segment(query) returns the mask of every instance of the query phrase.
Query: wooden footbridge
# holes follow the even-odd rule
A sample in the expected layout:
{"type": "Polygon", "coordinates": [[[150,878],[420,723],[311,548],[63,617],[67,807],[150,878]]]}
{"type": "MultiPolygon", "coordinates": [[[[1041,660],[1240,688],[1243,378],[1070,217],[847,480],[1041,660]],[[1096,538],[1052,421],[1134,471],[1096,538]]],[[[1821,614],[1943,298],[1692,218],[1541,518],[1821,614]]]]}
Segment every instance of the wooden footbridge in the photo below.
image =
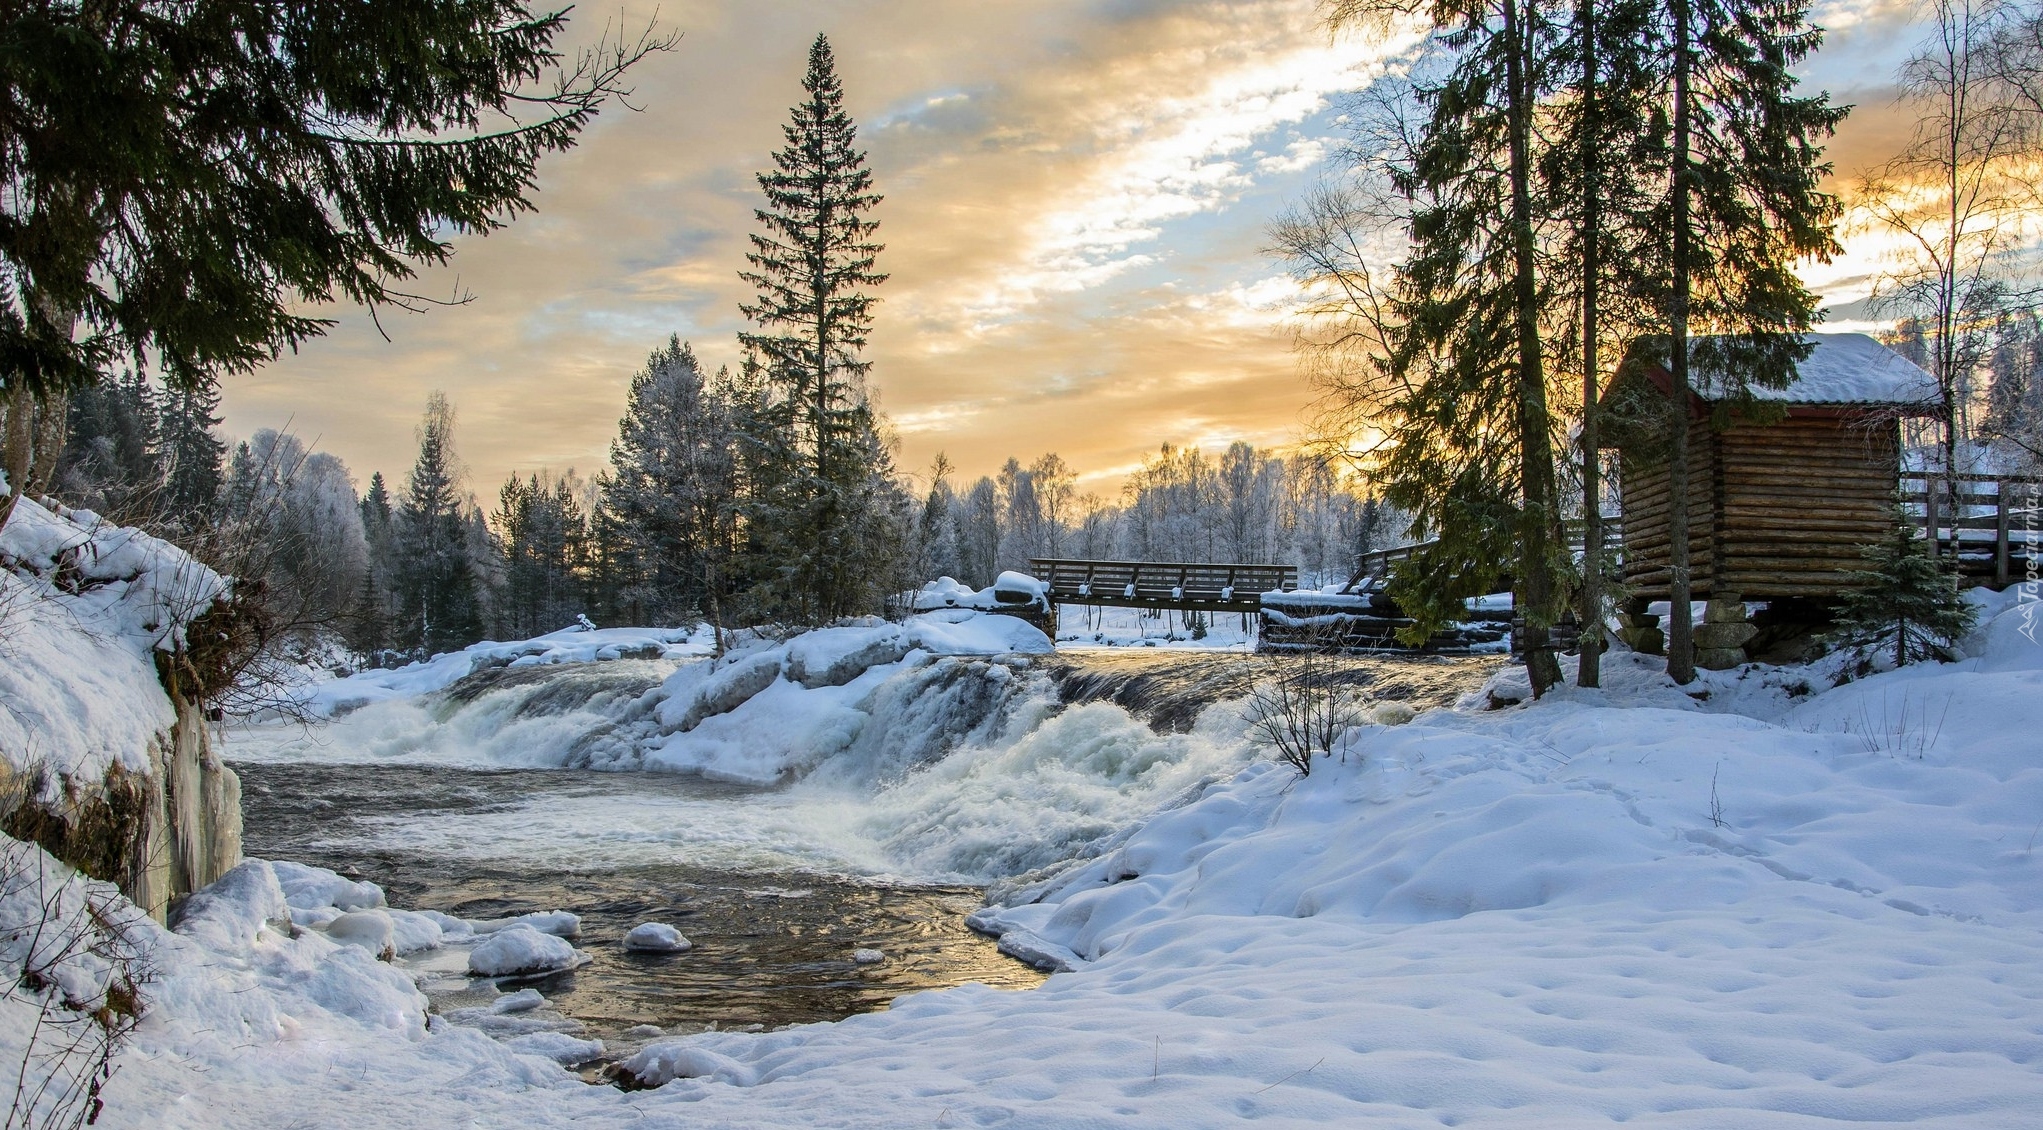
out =
{"type": "Polygon", "coordinates": [[[1044,558],[1030,560],[1032,574],[1047,585],[1050,603],[1201,612],[1259,613],[1262,607],[1261,594],[1267,591],[1292,591],[1298,589],[1298,567],[1260,564],[1165,563],[1044,558]]]}

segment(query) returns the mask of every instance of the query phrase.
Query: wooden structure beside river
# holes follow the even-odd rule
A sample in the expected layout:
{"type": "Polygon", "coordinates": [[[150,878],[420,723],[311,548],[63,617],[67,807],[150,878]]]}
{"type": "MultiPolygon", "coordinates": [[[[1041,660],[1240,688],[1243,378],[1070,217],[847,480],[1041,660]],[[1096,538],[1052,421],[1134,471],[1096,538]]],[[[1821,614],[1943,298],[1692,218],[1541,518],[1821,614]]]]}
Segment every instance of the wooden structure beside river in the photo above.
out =
{"type": "MultiPolygon", "coordinates": [[[[1928,374],[1862,334],[1807,335],[1814,348],[1786,390],[1753,390],[1782,414],[1776,422],[1757,422],[1724,412],[1724,399],[1707,388],[1688,394],[1688,498],[1692,591],[1695,599],[1830,599],[1852,584],[1851,573],[1866,568],[1861,549],[1889,537],[1896,520],[1900,479],[1900,419],[1931,413],[1936,386],[1928,374]]],[[[1648,425],[1615,430],[1623,515],[1623,581],[1634,601],[1667,600],[1670,582],[1670,475],[1662,438],[1648,425]]],[[[1672,383],[1664,366],[1632,366],[1605,395],[1614,404],[1664,405],[1672,383]]]]}

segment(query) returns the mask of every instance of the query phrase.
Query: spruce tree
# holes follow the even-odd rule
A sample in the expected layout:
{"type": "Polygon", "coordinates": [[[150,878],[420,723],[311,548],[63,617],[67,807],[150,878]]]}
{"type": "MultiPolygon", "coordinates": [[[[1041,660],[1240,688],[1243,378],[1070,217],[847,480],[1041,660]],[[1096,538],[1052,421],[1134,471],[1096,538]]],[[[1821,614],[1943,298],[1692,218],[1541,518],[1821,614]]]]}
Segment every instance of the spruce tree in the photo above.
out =
{"type": "Polygon", "coordinates": [[[1851,575],[1857,587],[1843,594],[1839,618],[1839,641],[1856,652],[1859,673],[1870,671],[1874,656],[1891,648],[1896,667],[1931,658],[1950,661],[1956,642],[1973,628],[1978,610],[1961,598],[1954,575],[1929,555],[1916,524],[1897,514],[1890,537],[1863,550],[1868,567],[1851,575]]]}
{"type": "Polygon", "coordinates": [[[1517,609],[1526,623],[1525,656],[1535,693],[1543,693],[1561,678],[1547,635],[1562,608],[1563,554],[1542,312],[1553,298],[1540,268],[1542,210],[1534,198],[1540,97],[1552,82],[1553,28],[1543,7],[1527,0],[1443,0],[1430,6],[1441,44],[1452,54],[1442,78],[1417,88],[1424,119],[1393,176],[1394,187],[1410,204],[1410,252],[1397,269],[1390,350],[1381,363],[1399,394],[1390,408],[1391,440],[1376,473],[1386,496],[1438,539],[1393,578],[1392,593],[1416,622],[1406,635],[1419,640],[1463,613],[1463,599],[1489,591],[1506,568],[1513,576],[1517,609]]]}
{"type": "Polygon", "coordinates": [[[469,518],[464,508],[460,468],[453,449],[453,411],[442,392],[432,392],[419,432],[420,449],[395,516],[393,533],[394,579],[399,604],[393,637],[399,645],[426,654],[458,648],[478,640],[481,630],[477,569],[472,555],[469,518]]]}
{"type": "Polygon", "coordinates": [[[120,524],[132,525],[152,520],[162,485],[162,467],[159,455],[159,409],[156,394],[144,374],[131,370],[120,378],[77,390],[69,399],[68,435],[51,491],[70,505],[92,510],[120,524]]]}
{"type": "Polygon", "coordinates": [[[757,176],[768,205],[754,212],[762,231],[752,235],[743,280],[757,288],[757,298],[740,308],[758,329],[739,335],[762,383],[747,428],[756,472],[748,518],[755,544],[760,603],[767,614],[800,622],[824,622],[850,613],[876,610],[885,575],[901,552],[899,517],[874,510],[890,489],[891,460],[863,383],[871,365],[860,357],[872,325],[873,288],[887,279],[874,268],[881,245],[873,240],[878,224],[867,215],[880,202],[849,116],[828,40],[819,34],[809,53],[803,101],[794,107],[772,170],[757,176]]]}
{"type": "Polygon", "coordinates": [[[1835,198],[1822,191],[1821,143],[1847,111],[1829,104],[1827,95],[1797,96],[1791,68],[1820,44],[1803,0],[1670,0],[1660,29],[1668,48],[1664,138],[1667,193],[1658,223],[1663,253],[1640,260],[1634,276],[1663,312],[1670,386],[1663,419],[1669,473],[1670,601],[1667,672],[1680,684],[1694,680],[1689,510],[1689,437],[1694,390],[1700,385],[1718,406],[1712,425],[1725,427],[1733,414],[1764,422],[1779,410],[1753,397],[1753,388],[1786,387],[1809,347],[1800,336],[1812,326],[1817,300],[1792,269],[1801,258],[1826,258],[1838,248],[1832,232],[1840,212],[1835,198]]]}
{"type": "Polygon", "coordinates": [[[611,450],[614,475],[604,490],[605,505],[616,523],[613,545],[622,596],[639,622],[669,624],[700,615],[720,616],[737,529],[740,459],[737,413],[728,372],[706,379],[690,346],[673,337],[632,380],[626,410],[611,450]]]}
{"type": "Polygon", "coordinates": [[[159,432],[164,479],[161,502],[163,518],[174,529],[189,533],[212,525],[223,484],[223,464],[227,448],[214,432],[220,423],[218,412],[219,395],[217,387],[207,383],[169,390],[163,398],[159,432]]]}

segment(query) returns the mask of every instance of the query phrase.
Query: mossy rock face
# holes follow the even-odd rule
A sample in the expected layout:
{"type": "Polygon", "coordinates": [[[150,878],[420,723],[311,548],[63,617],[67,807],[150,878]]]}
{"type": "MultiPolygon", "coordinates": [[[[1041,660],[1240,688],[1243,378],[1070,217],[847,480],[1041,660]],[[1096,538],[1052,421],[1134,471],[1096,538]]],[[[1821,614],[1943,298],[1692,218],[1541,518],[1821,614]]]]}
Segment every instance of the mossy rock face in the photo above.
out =
{"type": "Polygon", "coordinates": [[[134,889],[139,859],[138,843],[146,831],[150,801],[148,781],[116,764],[109,770],[101,788],[88,790],[69,780],[57,784],[58,799],[53,802],[40,799],[49,793],[46,779],[22,778],[6,782],[12,805],[0,818],[0,830],[18,840],[36,843],[55,858],[92,878],[113,882],[126,891],[134,889]]]}

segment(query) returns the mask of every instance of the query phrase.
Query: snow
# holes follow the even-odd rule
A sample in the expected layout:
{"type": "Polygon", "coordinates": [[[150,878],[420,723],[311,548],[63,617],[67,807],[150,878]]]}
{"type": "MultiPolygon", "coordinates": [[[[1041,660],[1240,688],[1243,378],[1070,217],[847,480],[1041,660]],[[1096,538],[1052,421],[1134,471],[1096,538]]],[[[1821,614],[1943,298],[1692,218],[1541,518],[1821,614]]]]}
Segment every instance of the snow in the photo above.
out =
{"type": "Polygon", "coordinates": [[[333,717],[373,703],[432,694],[472,674],[495,667],[598,662],[629,658],[694,658],[710,654],[714,648],[713,634],[705,624],[686,628],[622,628],[594,629],[578,625],[527,640],[508,642],[486,641],[395,669],[371,670],[295,690],[298,709],[314,717],[333,717]]]}
{"type": "Polygon", "coordinates": [[[469,952],[468,965],[470,973],[488,977],[523,975],[571,969],[585,957],[563,938],[543,933],[522,923],[492,933],[469,952]]]}
{"type": "Polygon", "coordinates": [[[150,772],[150,748],[174,723],[174,711],[156,676],[153,653],[180,646],[186,626],[227,590],[226,581],[172,545],[131,528],[113,526],[87,511],[46,507],[26,498],[19,500],[0,535],[0,760],[13,769],[49,770],[45,788],[59,791],[64,781],[89,789],[114,765],[138,774],[150,772]]]}
{"type": "Polygon", "coordinates": [[[629,951],[652,953],[675,953],[684,952],[692,948],[692,943],[675,927],[669,924],[648,922],[637,925],[626,934],[623,940],[624,948],[629,951]]]}
{"type": "Polygon", "coordinates": [[[526,988],[505,994],[491,1003],[489,1010],[492,1014],[505,1015],[531,1011],[544,1006],[547,1002],[537,989],[526,988]]]}
{"type": "MultiPolygon", "coordinates": [[[[653,1041],[621,1063],[651,1091],[585,1085],[562,1068],[594,1052],[542,1006],[433,1020],[405,968],[278,918],[296,911],[402,915],[344,876],[252,860],[189,902],[175,933],[134,922],[156,970],[147,1017],[110,1090],[102,1126],[237,1130],[294,1123],[380,1128],[397,1109],[411,1125],[1122,1126],[1143,1130],[1257,1121],[1289,1126],[1807,1126],[1835,1122],[1975,1128],[2034,1126],[2043,1107],[2043,878],[2035,820],[2043,808],[2043,628],[2035,588],[1986,597],[1960,663],[1911,667],[1831,687],[1836,665],[1707,673],[1691,687],[1672,686],[1652,658],[1613,652],[1600,690],[1561,689],[1534,704],[1379,715],[1304,777],[1276,762],[1200,761],[1240,719],[1210,710],[1196,735],[1156,735],[1106,703],[1020,718],[1011,732],[963,746],[865,801],[904,844],[897,866],[947,867],[965,845],[1012,876],[1043,863],[1031,844],[1079,858],[1005,883],[974,923],[1061,973],[1027,993],[972,987],[899,997],[887,1011],[773,1032],[711,1032],[653,1041]],[[1089,855],[1032,827],[1094,803],[1101,830],[1089,855]],[[1146,779],[1139,811],[1102,802],[1091,781],[1146,779]]],[[[726,715],[762,726],[786,709],[860,714],[859,729],[889,726],[891,692],[968,658],[910,653],[836,686],[808,689],[781,676],[726,715]]],[[[531,926],[419,917],[485,947],[574,950],[531,926]]],[[[16,994],[0,1001],[0,1054],[19,1058],[33,1006],[16,994]]],[[[18,884],[0,887],[0,922],[35,912],[18,884]]],[[[0,931],[0,961],[21,962],[20,934],[0,931]]],[[[580,812],[584,836],[601,828],[602,813],[580,812]]]]}
{"type": "MultiPolygon", "coordinates": [[[[1936,403],[1940,395],[1934,377],[1865,333],[1803,334],[1813,348],[1809,356],[1797,364],[1797,378],[1785,389],[1750,388],[1754,398],[1801,404],[1870,404],[1923,406],[1936,403]]],[[[1713,395],[1709,374],[1698,369],[1694,374],[1697,392],[1707,400],[1713,395]]]]}

